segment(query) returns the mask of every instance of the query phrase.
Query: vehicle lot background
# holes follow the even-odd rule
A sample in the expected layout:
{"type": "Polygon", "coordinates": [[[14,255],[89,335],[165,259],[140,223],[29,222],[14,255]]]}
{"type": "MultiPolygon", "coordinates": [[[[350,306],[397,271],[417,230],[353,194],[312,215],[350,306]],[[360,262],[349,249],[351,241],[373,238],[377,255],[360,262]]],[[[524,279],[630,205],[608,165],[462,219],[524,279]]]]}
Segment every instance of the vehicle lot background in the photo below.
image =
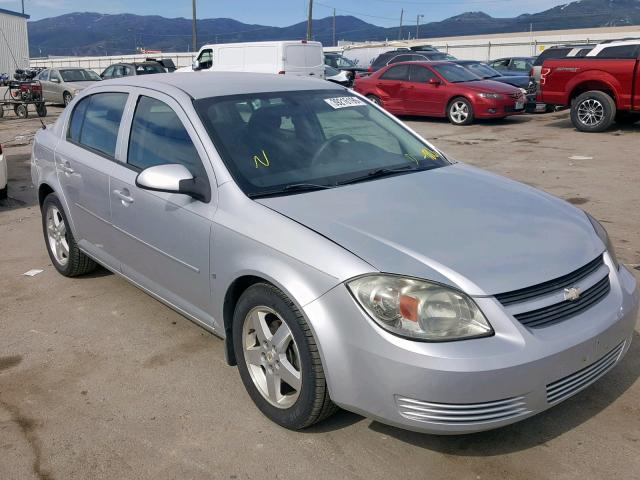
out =
{"type": "MultiPolygon", "coordinates": [[[[235,368],[225,366],[222,342],[120,278],[104,271],[78,279],[62,278],[51,265],[43,243],[39,212],[29,174],[29,144],[39,120],[0,119],[0,140],[9,159],[9,200],[0,212],[0,479],[212,478],[216,479],[311,478],[547,479],[640,478],[640,336],[637,329],[627,357],[598,383],[562,404],[531,419],[496,431],[460,437],[437,437],[401,431],[344,411],[307,432],[284,431],[261,415],[246,393],[235,368]],[[21,275],[34,267],[45,271],[32,278],[21,275]]],[[[451,157],[524,182],[561,197],[591,212],[609,231],[619,257],[640,279],[640,157],[640,124],[596,135],[575,132],[565,111],[549,115],[523,116],[461,128],[439,120],[403,119],[451,157]]]]}

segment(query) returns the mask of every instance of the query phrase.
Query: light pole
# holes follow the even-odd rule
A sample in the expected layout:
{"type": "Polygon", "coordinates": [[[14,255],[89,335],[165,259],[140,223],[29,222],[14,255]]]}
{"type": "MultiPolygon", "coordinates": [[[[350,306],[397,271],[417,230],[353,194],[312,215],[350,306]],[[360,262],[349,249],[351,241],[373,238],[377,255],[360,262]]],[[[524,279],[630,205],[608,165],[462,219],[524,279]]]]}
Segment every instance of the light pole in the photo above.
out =
{"type": "Polygon", "coordinates": [[[419,14],[417,15],[416,26],[416,39],[420,38],[419,37],[420,18],[424,18],[424,14],[419,14]]]}
{"type": "Polygon", "coordinates": [[[313,7],[313,0],[309,0],[308,10],[307,29],[307,40],[311,42],[313,35],[312,29],[313,7]]]}
{"type": "Polygon", "coordinates": [[[196,0],[192,0],[192,48],[193,52],[197,52],[197,23],[196,4],[196,0]]]}

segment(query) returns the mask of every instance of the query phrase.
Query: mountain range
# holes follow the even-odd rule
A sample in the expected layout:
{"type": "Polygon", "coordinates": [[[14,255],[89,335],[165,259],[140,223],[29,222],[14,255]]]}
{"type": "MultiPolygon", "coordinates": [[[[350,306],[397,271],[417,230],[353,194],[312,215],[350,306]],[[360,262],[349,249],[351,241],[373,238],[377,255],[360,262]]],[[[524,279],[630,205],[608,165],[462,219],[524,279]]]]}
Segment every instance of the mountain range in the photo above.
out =
{"type": "MultiPolygon", "coordinates": [[[[167,18],[159,16],[142,16],[130,14],[106,14],[79,12],[29,22],[28,27],[31,57],[74,55],[110,55],[134,53],[138,48],[166,51],[189,51],[191,43],[191,20],[183,18],[167,18]]],[[[420,26],[420,38],[500,33],[537,31],[596,27],[640,25],[640,0],[579,0],[534,14],[525,14],[510,18],[495,18],[483,12],[468,12],[439,21],[426,23],[420,26]]],[[[229,18],[217,18],[198,20],[198,44],[294,39],[303,39],[306,34],[306,21],[285,27],[277,27],[243,23],[229,18]]],[[[336,39],[353,41],[399,39],[399,27],[386,28],[370,24],[355,16],[336,16],[336,39]]],[[[327,18],[313,20],[313,37],[327,46],[333,42],[333,18],[327,18]]],[[[405,25],[402,30],[403,38],[415,35],[416,25],[405,25]]]]}

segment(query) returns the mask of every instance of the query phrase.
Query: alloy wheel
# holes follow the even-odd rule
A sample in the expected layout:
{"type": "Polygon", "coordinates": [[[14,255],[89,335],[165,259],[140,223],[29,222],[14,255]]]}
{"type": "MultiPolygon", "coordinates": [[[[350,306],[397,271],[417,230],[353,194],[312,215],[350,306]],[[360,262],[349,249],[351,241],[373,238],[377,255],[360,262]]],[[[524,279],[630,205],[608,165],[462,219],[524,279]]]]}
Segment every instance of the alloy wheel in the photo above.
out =
{"type": "Polygon", "coordinates": [[[50,249],[57,263],[61,266],[66,266],[69,260],[69,246],[67,236],[66,237],[67,230],[64,218],[58,208],[54,205],[49,205],[46,215],[47,239],[49,243],[50,249]]]}
{"type": "Polygon", "coordinates": [[[577,113],[579,121],[585,125],[590,126],[598,125],[604,118],[605,113],[603,104],[598,100],[591,98],[592,99],[587,99],[581,103],[578,107],[577,113]]]}
{"type": "Polygon", "coordinates": [[[242,337],[244,358],[253,383],[264,398],[272,405],[278,408],[285,409],[291,407],[297,400],[302,387],[302,372],[298,347],[290,329],[282,317],[271,308],[264,306],[258,306],[249,311],[244,321],[242,337]]]}
{"type": "Polygon", "coordinates": [[[464,102],[460,101],[456,101],[451,105],[450,110],[450,115],[455,123],[462,123],[468,119],[469,115],[469,110],[468,105],[464,102]]]}

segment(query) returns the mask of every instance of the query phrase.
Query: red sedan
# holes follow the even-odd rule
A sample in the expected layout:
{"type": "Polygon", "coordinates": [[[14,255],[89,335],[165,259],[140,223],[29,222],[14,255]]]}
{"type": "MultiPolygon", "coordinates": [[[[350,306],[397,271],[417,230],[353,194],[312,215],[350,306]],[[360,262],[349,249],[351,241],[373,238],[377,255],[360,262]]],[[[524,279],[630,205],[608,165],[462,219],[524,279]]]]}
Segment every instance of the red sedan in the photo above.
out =
{"type": "Polygon", "coordinates": [[[475,118],[502,118],[524,111],[526,97],[521,89],[504,83],[481,79],[461,66],[450,62],[404,62],[390,65],[368,76],[356,78],[354,89],[392,113],[400,115],[418,115],[436,117],[447,117],[454,125],[466,125],[472,123],[475,118]]]}

